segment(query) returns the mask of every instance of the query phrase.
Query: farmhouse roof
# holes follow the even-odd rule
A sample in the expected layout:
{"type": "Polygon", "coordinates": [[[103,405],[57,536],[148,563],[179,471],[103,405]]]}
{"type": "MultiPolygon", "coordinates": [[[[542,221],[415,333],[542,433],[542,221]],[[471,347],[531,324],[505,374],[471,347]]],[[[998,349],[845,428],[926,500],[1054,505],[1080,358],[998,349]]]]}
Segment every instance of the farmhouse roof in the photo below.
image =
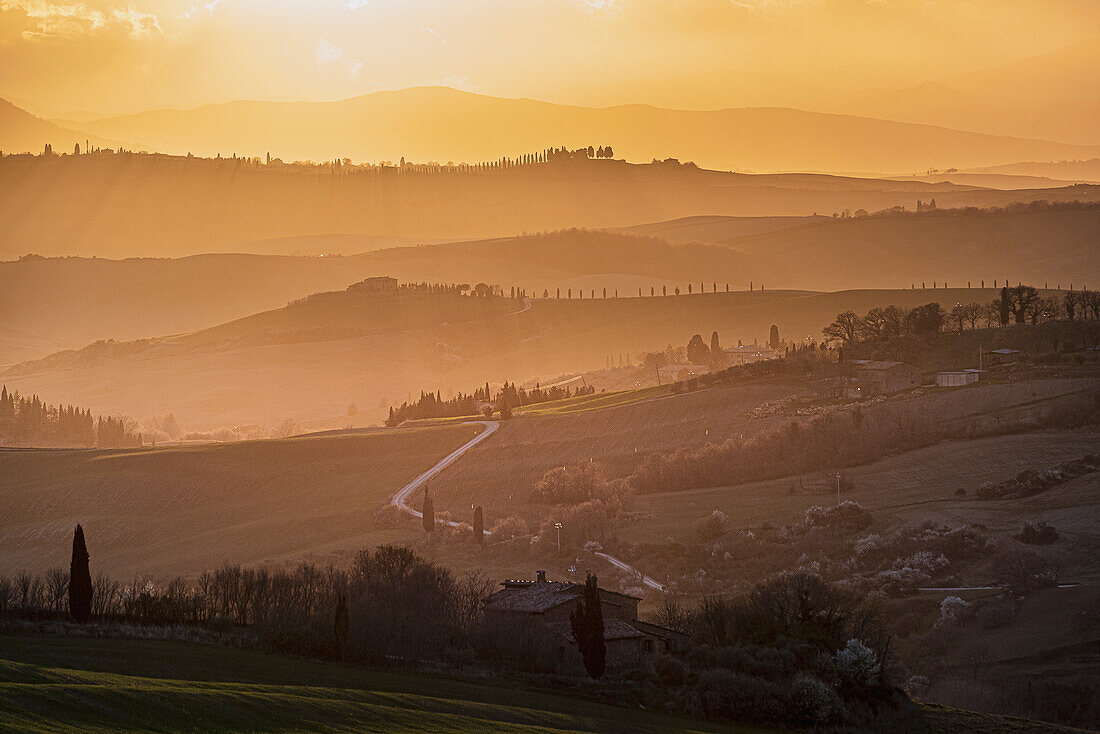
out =
{"type": "Polygon", "coordinates": [[[504,583],[505,588],[494,593],[486,600],[485,608],[491,610],[540,613],[572,600],[582,592],[584,586],[571,582],[521,582],[509,581],[504,583]]]}
{"type": "MultiPolygon", "coordinates": [[[[483,608],[493,611],[505,611],[527,613],[542,613],[559,605],[574,600],[583,593],[584,584],[561,581],[538,581],[510,580],[501,583],[504,588],[487,597],[483,608]]],[[[601,594],[608,594],[636,600],[639,598],[600,587],[601,594]]]]}
{"type": "Polygon", "coordinates": [[[1020,350],[1016,349],[1004,348],[1000,348],[998,349],[992,350],[988,353],[995,354],[999,354],[1003,355],[1014,354],[1020,353],[1020,350]]]}

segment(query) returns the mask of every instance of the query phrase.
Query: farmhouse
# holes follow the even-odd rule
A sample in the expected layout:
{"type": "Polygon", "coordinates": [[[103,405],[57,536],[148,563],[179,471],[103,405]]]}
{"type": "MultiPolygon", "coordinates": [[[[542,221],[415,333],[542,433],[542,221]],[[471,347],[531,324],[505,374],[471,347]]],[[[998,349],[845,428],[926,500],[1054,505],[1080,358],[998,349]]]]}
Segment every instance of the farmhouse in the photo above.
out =
{"type": "MultiPolygon", "coordinates": [[[[583,663],[571,630],[570,616],[583,596],[584,584],[567,581],[548,581],[545,571],[538,571],[536,580],[510,580],[502,583],[503,588],[484,600],[483,608],[487,625],[502,653],[523,660],[541,669],[567,674],[584,675],[583,663]]],[[[678,632],[637,620],[638,598],[602,588],[600,592],[606,650],[607,670],[620,672],[635,669],[650,669],[659,655],[678,645],[682,637],[678,632]]]]}
{"type": "Polygon", "coordinates": [[[377,276],[367,278],[348,287],[348,291],[365,292],[396,292],[398,289],[398,282],[396,278],[385,276],[377,276]]]}
{"type": "Polygon", "coordinates": [[[722,351],[727,363],[731,365],[743,365],[761,361],[770,360],[778,358],[778,352],[768,347],[755,345],[739,345],[739,347],[723,349],[722,351]]]}
{"type": "Polygon", "coordinates": [[[690,364],[673,364],[658,368],[657,372],[661,384],[668,384],[674,382],[687,380],[710,372],[710,367],[706,365],[690,364]]]}
{"type": "Polygon", "coordinates": [[[857,360],[853,362],[856,381],[855,388],[859,397],[869,397],[877,395],[888,394],[919,387],[921,383],[921,372],[917,367],[900,362],[865,360],[857,360]]]}

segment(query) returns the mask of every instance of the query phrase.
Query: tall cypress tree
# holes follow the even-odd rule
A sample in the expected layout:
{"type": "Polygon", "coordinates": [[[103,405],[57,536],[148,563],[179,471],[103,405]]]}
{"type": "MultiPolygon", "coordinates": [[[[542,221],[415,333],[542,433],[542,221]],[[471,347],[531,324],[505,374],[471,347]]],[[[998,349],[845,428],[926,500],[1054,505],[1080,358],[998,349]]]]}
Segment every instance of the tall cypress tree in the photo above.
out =
{"type": "Polygon", "coordinates": [[[422,522],[424,530],[430,535],[435,528],[434,505],[425,487],[424,500],[422,514],[422,522]]]}
{"type": "Polygon", "coordinates": [[[78,523],[74,533],[68,592],[70,614],[79,624],[85,624],[89,621],[92,592],[92,586],[89,565],[89,556],[82,527],[78,523]]]}
{"type": "Polygon", "coordinates": [[[1002,287],[999,308],[999,320],[1002,327],[1007,326],[1010,319],[1012,303],[1010,293],[1007,285],[1002,287]]]}
{"type": "Polygon", "coordinates": [[[479,504],[474,510],[473,529],[475,543],[480,546],[484,543],[484,521],[482,508],[479,504]]]}
{"type": "Polygon", "coordinates": [[[604,634],[604,626],[600,596],[596,575],[591,573],[587,575],[583,596],[570,615],[570,625],[586,670],[593,679],[599,679],[606,670],[606,646],[604,634]]]}

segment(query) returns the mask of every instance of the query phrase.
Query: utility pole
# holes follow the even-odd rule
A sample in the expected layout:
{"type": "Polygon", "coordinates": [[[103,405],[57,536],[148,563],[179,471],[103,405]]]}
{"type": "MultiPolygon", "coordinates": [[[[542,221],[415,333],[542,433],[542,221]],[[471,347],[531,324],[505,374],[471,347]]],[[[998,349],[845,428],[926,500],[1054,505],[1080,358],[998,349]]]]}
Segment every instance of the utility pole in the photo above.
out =
{"type": "Polygon", "coordinates": [[[560,532],[562,528],[562,522],[556,522],[555,527],[557,531],[557,549],[560,553],[561,546],[560,545],[560,532]]]}
{"type": "Polygon", "coordinates": [[[840,496],[840,492],[841,488],[840,484],[841,478],[841,473],[837,472],[835,476],[837,485],[837,505],[839,505],[841,501],[840,496]]]}

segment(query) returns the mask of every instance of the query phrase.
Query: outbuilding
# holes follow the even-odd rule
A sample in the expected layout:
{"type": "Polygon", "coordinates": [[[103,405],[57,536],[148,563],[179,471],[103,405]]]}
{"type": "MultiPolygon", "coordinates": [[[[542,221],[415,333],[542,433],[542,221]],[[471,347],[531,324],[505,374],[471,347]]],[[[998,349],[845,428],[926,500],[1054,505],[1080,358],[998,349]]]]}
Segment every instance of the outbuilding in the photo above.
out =
{"type": "Polygon", "coordinates": [[[856,388],[860,397],[869,397],[877,395],[894,393],[921,386],[921,371],[917,367],[902,362],[869,360],[858,360],[853,363],[855,368],[856,388]]]}
{"type": "Polygon", "coordinates": [[[942,371],[935,374],[935,384],[940,387],[958,387],[973,384],[978,382],[980,377],[980,370],[967,370],[958,371],[942,371]]]}

